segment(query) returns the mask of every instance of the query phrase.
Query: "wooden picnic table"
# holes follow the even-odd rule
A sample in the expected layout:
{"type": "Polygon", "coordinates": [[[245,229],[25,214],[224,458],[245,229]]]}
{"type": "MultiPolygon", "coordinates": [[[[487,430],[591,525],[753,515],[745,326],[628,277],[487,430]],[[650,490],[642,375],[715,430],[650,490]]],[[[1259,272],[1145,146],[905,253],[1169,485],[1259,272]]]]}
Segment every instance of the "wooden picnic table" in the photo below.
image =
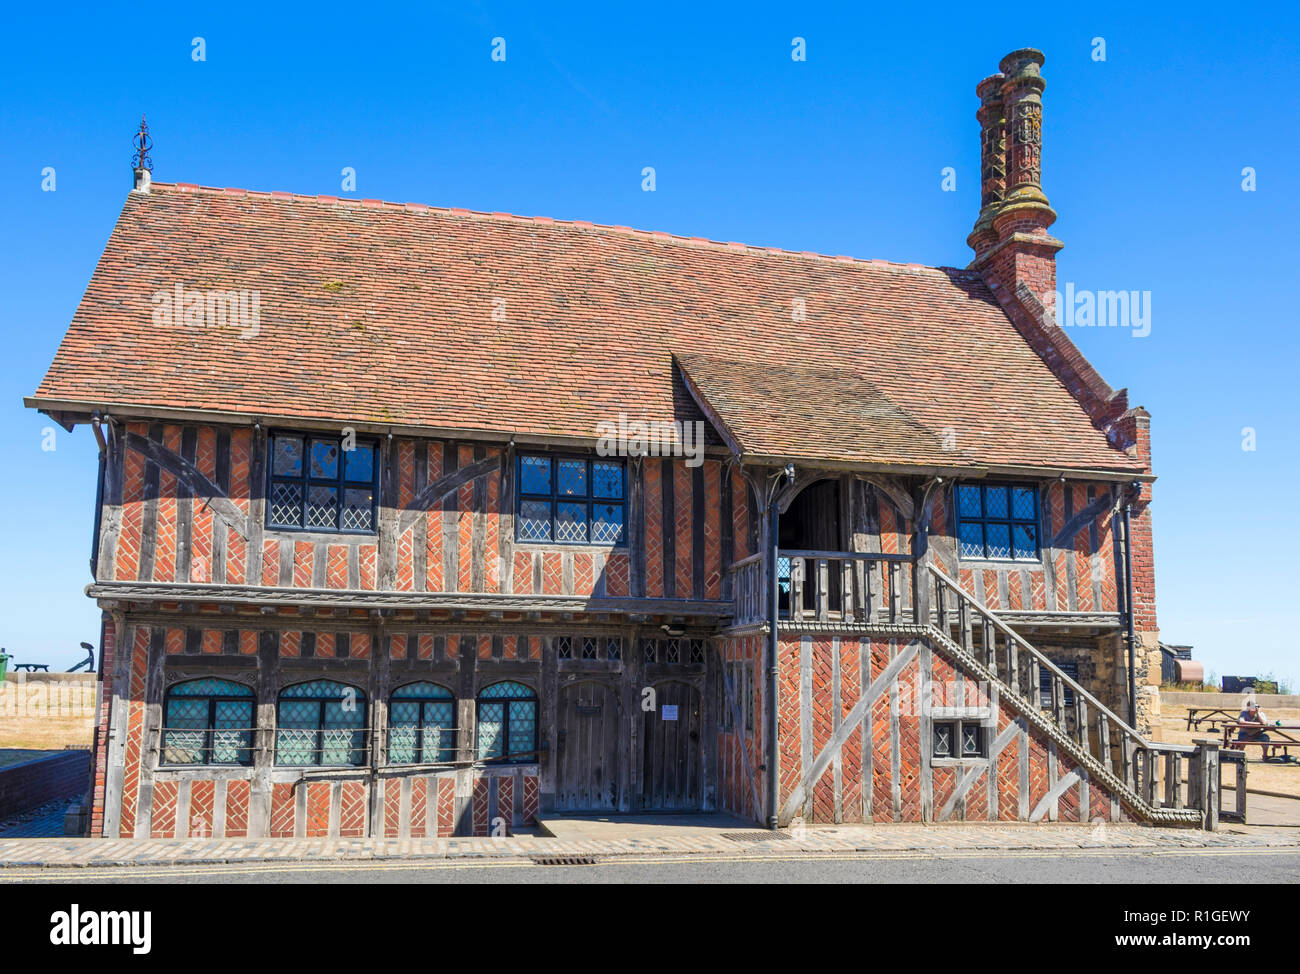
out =
{"type": "Polygon", "coordinates": [[[1227,722],[1236,722],[1241,711],[1231,712],[1223,708],[1192,708],[1188,707],[1187,730],[1199,730],[1201,722],[1209,722],[1208,730],[1212,733],[1216,733],[1219,728],[1215,725],[1227,722]]]}
{"type": "Polygon", "coordinates": [[[1223,748],[1245,750],[1247,745],[1261,746],[1263,758],[1268,761],[1268,750],[1280,750],[1284,760],[1290,760],[1289,747],[1293,746],[1300,747],[1300,740],[1293,733],[1300,731],[1300,724],[1266,724],[1235,721],[1222,724],[1223,748]],[[1269,735],[1270,740],[1250,739],[1239,740],[1232,737],[1233,730],[1255,730],[1269,735]]]}

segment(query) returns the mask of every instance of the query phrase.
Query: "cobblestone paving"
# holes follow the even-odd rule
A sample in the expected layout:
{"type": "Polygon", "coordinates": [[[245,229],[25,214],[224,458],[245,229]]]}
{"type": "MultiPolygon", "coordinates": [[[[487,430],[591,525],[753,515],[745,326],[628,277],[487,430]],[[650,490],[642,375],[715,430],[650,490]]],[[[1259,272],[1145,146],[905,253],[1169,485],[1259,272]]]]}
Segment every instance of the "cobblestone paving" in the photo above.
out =
{"type": "Polygon", "coordinates": [[[1292,829],[1206,832],[1127,825],[964,825],[956,826],[895,825],[819,827],[779,833],[783,837],[759,841],[741,841],[725,838],[722,832],[685,836],[637,837],[578,840],[536,836],[424,839],[181,839],[177,840],[0,838],[0,867],[132,865],[277,861],[479,858],[527,858],[537,856],[586,856],[796,854],[1006,851],[1228,849],[1300,848],[1300,832],[1292,829]]]}

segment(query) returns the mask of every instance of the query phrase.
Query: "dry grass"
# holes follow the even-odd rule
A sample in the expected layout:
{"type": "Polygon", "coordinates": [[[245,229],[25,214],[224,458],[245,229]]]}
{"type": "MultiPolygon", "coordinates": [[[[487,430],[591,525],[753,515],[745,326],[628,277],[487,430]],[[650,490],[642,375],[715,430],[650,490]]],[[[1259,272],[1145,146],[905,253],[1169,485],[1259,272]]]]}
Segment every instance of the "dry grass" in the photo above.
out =
{"type": "MultiPolygon", "coordinates": [[[[1248,788],[1276,792],[1300,797],[1300,764],[1265,763],[1259,760],[1259,748],[1249,749],[1248,788]]],[[[1162,706],[1161,729],[1161,739],[1169,743],[1190,744],[1196,740],[1211,737],[1221,738],[1221,734],[1211,734],[1205,724],[1199,731],[1188,731],[1186,727],[1188,706],[1166,704],[1162,706]]],[[[1265,714],[1272,721],[1280,720],[1285,724],[1300,724],[1300,710],[1281,710],[1265,708],[1265,714]]],[[[1300,747],[1292,750],[1293,757],[1300,757],[1300,747]]],[[[1289,732],[1294,736],[1300,739],[1300,732],[1289,732]]]]}
{"type": "Polygon", "coordinates": [[[0,720],[0,749],[17,749],[43,751],[60,750],[70,747],[90,748],[93,740],[93,718],[89,716],[81,717],[49,716],[2,716],[0,720]]]}

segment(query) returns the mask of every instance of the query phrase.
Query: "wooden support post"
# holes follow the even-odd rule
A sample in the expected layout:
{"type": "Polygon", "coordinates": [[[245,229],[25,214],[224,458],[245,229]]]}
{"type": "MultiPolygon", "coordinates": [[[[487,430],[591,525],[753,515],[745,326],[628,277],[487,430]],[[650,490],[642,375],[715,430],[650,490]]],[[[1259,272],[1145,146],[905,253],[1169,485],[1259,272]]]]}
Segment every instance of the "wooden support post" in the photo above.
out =
{"type": "Polygon", "coordinates": [[[1008,638],[1007,643],[1007,666],[1010,684],[1013,694],[1020,696],[1018,645],[1014,639],[1008,638]]]}

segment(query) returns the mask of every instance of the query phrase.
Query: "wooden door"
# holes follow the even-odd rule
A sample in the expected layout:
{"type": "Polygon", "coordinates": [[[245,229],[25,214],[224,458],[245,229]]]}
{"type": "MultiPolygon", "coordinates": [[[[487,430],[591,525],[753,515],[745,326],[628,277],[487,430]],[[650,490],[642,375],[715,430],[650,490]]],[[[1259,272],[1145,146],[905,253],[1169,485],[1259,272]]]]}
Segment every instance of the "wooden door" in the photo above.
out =
{"type": "Polygon", "coordinates": [[[592,682],[581,682],[562,687],[558,700],[558,747],[555,807],[557,811],[611,811],[619,808],[619,709],[616,691],[609,685],[592,682]]]}
{"type": "Polygon", "coordinates": [[[702,803],[702,741],[699,691],[685,683],[667,682],[655,686],[656,710],[644,712],[642,736],[643,749],[641,809],[687,811],[698,810],[702,803]]]}

